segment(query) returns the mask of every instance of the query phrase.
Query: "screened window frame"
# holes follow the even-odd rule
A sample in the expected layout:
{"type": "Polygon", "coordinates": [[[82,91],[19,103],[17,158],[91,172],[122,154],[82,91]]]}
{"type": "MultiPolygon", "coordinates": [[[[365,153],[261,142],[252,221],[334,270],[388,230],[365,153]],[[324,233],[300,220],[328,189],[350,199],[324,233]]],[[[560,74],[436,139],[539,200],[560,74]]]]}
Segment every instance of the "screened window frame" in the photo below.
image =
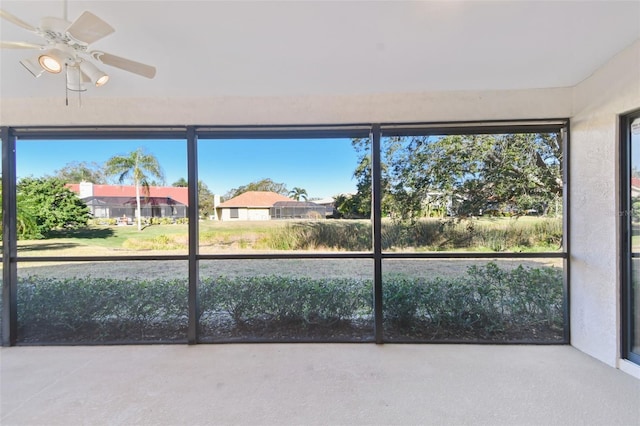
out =
{"type": "Polygon", "coordinates": [[[9,237],[3,244],[3,279],[2,346],[11,346],[17,344],[17,266],[19,262],[79,261],[187,260],[189,265],[189,326],[187,340],[189,344],[198,344],[198,285],[200,260],[235,259],[374,259],[374,342],[384,343],[382,320],[382,260],[396,258],[433,259],[564,258],[564,345],[570,342],[569,303],[569,225],[570,216],[568,190],[569,174],[569,119],[477,121],[468,122],[356,124],[342,125],[289,126],[158,126],[36,127],[1,127],[2,145],[3,235],[9,237]],[[525,132],[538,132],[560,131],[563,135],[563,252],[533,253],[395,253],[383,252],[381,248],[381,230],[380,141],[382,133],[400,135],[495,133],[525,132]],[[16,139],[24,140],[35,139],[65,140],[82,139],[104,140],[109,139],[186,139],[189,193],[189,205],[196,207],[188,209],[189,229],[189,246],[187,255],[81,256],[53,256],[21,257],[17,255],[16,234],[16,180],[15,165],[16,161],[15,146],[16,139]],[[199,255],[197,192],[198,170],[197,139],[270,139],[339,138],[370,137],[372,149],[372,246],[370,251],[360,252],[315,253],[227,254],[199,255]]]}
{"type": "Polygon", "coordinates": [[[634,324],[633,319],[634,310],[633,305],[634,298],[633,285],[633,260],[640,258],[640,252],[633,252],[632,241],[632,221],[631,179],[632,167],[631,124],[636,119],[640,119],[640,110],[635,110],[619,117],[620,139],[620,206],[619,213],[620,223],[619,228],[621,257],[620,255],[621,281],[620,304],[621,308],[620,313],[620,357],[640,365],[640,354],[633,352],[633,335],[636,327],[640,327],[640,324],[634,324]]]}

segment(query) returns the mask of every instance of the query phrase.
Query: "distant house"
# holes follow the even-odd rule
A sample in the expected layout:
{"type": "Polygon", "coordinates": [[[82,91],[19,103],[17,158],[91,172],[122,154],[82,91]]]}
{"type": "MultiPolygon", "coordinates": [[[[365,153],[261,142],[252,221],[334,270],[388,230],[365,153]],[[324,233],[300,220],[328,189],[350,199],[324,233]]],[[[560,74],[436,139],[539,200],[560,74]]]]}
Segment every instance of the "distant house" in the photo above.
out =
{"type": "Polygon", "coordinates": [[[634,198],[640,196],[640,178],[636,177],[632,177],[631,180],[631,197],[634,198]]]}
{"type": "Polygon", "coordinates": [[[328,218],[334,218],[339,217],[339,213],[338,213],[335,199],[332,197],[327,197],[323,198],[320,198],[308,200],[317,205],[325,207],[325,216],[328,218]]]}
{"type": "Polygon", "coordinates": [[[326,207],[310,202],[299,202],[282,195],[273,192],[261,191],[248,191],[218,205],[217,210],[218,219],[225,221],[234,220],[260,220],[283,219],[294,219],[325,218],[326,207]]]}
{"type": "Polygon", "coordinates": [[[289,198],[274,192],[260,191],[248,191],[218,205],[216,209],[218,217],[221,221],[230,220],[270,220],[270,210],[277,201],[293,201],[289,198]]]}
{"type": "MultiPolygon", "coordinates": [[[[136,193],[135,186],[113,185],[97,185],[86,181],[79,184],[68,184],[67,187],[78,195],[87,204],[94,218],[120,218],[125,216],[132,218],[136,216],[136,193]]],[[[188,200],[188,187],[170,187],[150,186],[148,192],[141,188],[141,217],[167,217],[182,218],[187,216],[188,200]]]]}

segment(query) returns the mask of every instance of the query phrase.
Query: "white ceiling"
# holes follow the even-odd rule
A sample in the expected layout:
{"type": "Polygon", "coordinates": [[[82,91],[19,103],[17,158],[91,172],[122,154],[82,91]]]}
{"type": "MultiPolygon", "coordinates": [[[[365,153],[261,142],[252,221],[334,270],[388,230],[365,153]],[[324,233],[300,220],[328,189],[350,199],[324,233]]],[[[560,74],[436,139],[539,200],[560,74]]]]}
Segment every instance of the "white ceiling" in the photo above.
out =
{"type": "MultiPolygon", "coordinates": [[[[91,97],[146,98],[241,96],[343,95],[464,90],[506,90],[573,86],[587,77],[617,53],[640,38],[640,1],[536,1],[466,2],[444,1],[425,2],[313,1],[71,1],[68,7],[69,19],[74,20],[83,10],[89,10],[114,26],[116,32],[95,43],[93,48],[157,66],[157,77],[151,80],[106,66],[100,66],[113,77],[105,87],[91,89],[91,97]]],[[[64,91],[64,77],[57,75],[44,75],[36,80],[19,64],[19,60],[34,55],[30,50],[3,50],[0,54],[0,94],[2,98],[56,97],[64,91]]],[[[2,0],[0,7],[35,26],[41,16],[62,16],[63,1],[2,0]]],[[[38,37],[3,20],[0,30],[1,40],[39,42],[38,37]]]]}

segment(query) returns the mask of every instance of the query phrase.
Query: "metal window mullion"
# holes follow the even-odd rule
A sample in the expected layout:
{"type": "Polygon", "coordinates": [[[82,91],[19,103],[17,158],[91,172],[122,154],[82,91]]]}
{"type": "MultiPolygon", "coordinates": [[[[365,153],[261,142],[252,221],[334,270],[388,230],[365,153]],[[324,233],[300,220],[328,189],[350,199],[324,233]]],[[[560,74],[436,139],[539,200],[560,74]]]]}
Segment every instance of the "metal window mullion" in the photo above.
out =
{"type": "Polygon", "coordinates": [[[199,309],[198,296],[199,270],[198,251],[199,247],[198,232],[199,219],[198,214],[198,181],[197,158],[197,135],[194,127],[187,127],[187,151],[188,173],[188,198],[189,202],[188,213],[188,305],[188,325],[187,336],[188,344],[196,344],[199,337],[198,328],[199,309]]]}
{"type": "Polygon", "coordinates": [[[621,310],[620,315],[621,323],[620,338],[621,336],[620,353],[621,358],[627,358],[629,353],[630,329],[628,321],[630,312],[628,284],[631,278],[631,267],[633,255],[631,248],[631,211],[630,188],[629,181],[631,169],[631,151],[630,140],[626,133],[629,122],[626,117],[622,117],[619,121],[620,127],[620,143],[619,147],[620,157],[620,210],[619,214],[620,228],[621,272],[620,270],[621,290],[621,310]]]}
{"type": "Polygon", "coordinates": [[[371,199],[372,240],[374,260],[374,287],[373,291],[374,313],[374,325],[375,343],[382,344],[384,340],[383,325],[383,299],[382,276],[382,267],[381,218],[382,214],[381,209],[381,201],[382,197],[381,188],[381,135],[380,124],[372,125],[370,137],[371,141],[371,166],[372,182],[371,199]]]}
{"type": "Polygon", "coordinates": [[[562,156],[563,206],[563,247],[562,249],[565,256],[563,263],[563,337],[565,343],[570,343],[571,339],[570,296],[570,292],[571,288],[570,283],[570,224],[571,217],[570,212],[570,155],[569,138],[570,128],[568,122],[565,128],[561,129],[562,156]]]}
{"type": "Polygon", "coordinates": [[[15,346],[17,339],[17,266],[16,262],[17,254],[17,227],[16,220],[17,216],[16,197],[16,170],[15,137],[10,132],[8,127],[2,127],[1,131],[2,145],[2,210],[3,242],[3,266],[2,305],[2,346],[15,346]]]}

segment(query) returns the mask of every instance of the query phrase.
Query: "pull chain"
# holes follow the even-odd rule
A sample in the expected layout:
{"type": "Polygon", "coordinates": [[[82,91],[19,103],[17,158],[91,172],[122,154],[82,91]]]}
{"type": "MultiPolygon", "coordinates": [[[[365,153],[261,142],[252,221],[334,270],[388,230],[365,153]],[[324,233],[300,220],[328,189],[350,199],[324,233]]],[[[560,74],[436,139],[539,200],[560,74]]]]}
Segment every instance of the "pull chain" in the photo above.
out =
{"type": "Polygon", "coordinates": [[[68,66],[65,62],[65,104],[68,108],[69,104],[69,98],[68,94],[69,90],[68,83],[68,79],[69,73],[68,66]]]}

